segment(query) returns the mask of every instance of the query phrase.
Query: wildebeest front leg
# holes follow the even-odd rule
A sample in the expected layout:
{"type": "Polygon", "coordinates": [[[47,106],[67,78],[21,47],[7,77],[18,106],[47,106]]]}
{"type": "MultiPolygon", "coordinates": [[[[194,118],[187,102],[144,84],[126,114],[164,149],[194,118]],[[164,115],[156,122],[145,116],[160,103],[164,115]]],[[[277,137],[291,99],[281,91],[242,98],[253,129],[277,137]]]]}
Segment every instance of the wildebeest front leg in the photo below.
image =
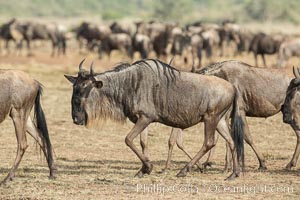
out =
{"type": "Polygon", "coordinates": [[[264,54],[260,55],[262,56],[262,58],[264,65],[265,69],[267,67],[265,58],[264,54]]]}
{"type": "Polygon", "coordinates": [[[137,147],[134,145],[133,140],[148,126],[151,122],[151,120],[144,116],[141,116],[138,120],[133,128],[128,134],[125,139],[125,141],[126,145],[130,147],[135,154],[136,154],[143,164],[142,168],[139,171],[136,175],[136,176],[141,177],[146,173],[149,174],[151,173],[153,166],[145,155],[138,151],[137,147]]]}
{"type": "Polygon", "coordinates": [[[1,183],[2,184],[7,182],[8,181],[12,180],[15,174],[15,172],[19,165],[27,147],[28,147],[25,132],[25,124],[26,120],[25,119],[25,115],[23,110],[18,110],[12,109],[11,113],[11,117],[13,120],[14,125],[17,139],[17,154],[13,165],[10,171],[6,177],[1,183]]]}
{"type": "Polygon", "coordinates": [[[35,139],[41,148],[44,154],[47,161],[50,172],[50,178],[55,178],[55,173],[57,169],[53,161],[52,154],[52,152],[49,152],[50,159],[48,159],[48,156],[45,144],[45,142],[43,142],[43,138],[40,136],[39,131],[36,127],[32,121],[30,117],[29,117],[27,121],[26,127],[26,131],[35,139]]]}
{"type": "Polygon", "coordinates": [[[206,118],[204,123],[205,125],[204,141],[203,145],[200,150],[192,160],[177,174],[177,177],[182,177],[186,176],[188,171],[190,171],[190,170],[195,163],[199,161],[211,148],[215,146],[215,132],[218,121],[216,118],[217,117],[208,117],[206,118]]]}
{"type": "Polygon", "coordinates": [[[148,128],[145,128],[144,132],[143,130],[142,133],[140,135],[140,144],[142,148],[142,152],[148,161],[149,159],[150,161],[149,156],[148,140],[148,128]]]}
{"type": "Polygon", "coordinates": [[[295,152],[294,152],[292,160],[287,164],[286,169],[291,170],[291,168],[296,166],[298,158],[299,158],[300,150],[300,131],[293,127],[294,130],[296,134],[297,138],[297,142],[295,152]]]}
{"type": "MultiPolygon", "coordinates": [[[[208,154],[207,160],[202,164],[204,169],[206,169],[208,167],[212,167],[213,162],[211,161],[214,154],[215,148],[217,147],[215,147],[211,149],[208,154]]],[[[215,134],[215,143],[217,143],[219,136],[218,134],[215,134]]]]}

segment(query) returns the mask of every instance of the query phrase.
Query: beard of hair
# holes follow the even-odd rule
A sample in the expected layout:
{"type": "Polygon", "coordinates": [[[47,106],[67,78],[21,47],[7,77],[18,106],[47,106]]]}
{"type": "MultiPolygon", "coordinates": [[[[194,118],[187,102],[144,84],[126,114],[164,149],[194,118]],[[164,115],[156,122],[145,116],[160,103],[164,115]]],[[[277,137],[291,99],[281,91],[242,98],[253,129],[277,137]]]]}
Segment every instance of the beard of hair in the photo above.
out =
{"type": "Polygon", "coordinates": [[[93,90],[85,101],[85,109],[87,116],[87,120],[86,127],[89,128],[95,127],[98,128],[102,128],[105,123],[109,120],[115,122],[121,123],[125,123],[126,119],[126,117],[123,112],[119,105],[112,99],[103,94],[101,94],[95,90],[93,90]]]}

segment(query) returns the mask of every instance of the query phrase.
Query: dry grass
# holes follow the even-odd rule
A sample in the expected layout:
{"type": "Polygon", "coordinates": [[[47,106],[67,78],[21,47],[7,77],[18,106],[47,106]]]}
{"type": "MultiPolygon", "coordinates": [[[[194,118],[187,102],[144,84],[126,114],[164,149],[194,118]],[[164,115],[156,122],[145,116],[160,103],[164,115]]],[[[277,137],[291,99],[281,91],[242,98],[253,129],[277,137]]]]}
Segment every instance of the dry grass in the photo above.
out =
{"type": "MultiPolygon", "coordinates": [[[[253,151],[246,145],[246,171],[245,175],[231,182],[225,182],[224,178],[230,174],[221,173],[224,165],[225,147],[224,139],[220,139],[217,145],[214,158],[215,165],[203,173],[191,172],[186,178],[175,178],[176,174],[188,161],[187,157],[175,147],[171,170],[163,174],[159,173],[164,166],[167,155],[167,143],[171,128],[158,124],[151,125],[149,140],[151,159],[155,165],[152,174],[141,179],[133,177],[140,167],[140,162],[131,150],[125,145],[124,140],[126,134],[133,125],[129,122],[124,125],[120,125],[108,122],[102,129],[92,130],[72,124],[70,102],[72,90],[71,86],[63,76],[64,73],[75,74],[77,69],[77,65],[84,56],[78,55],[76,51],[68,53],[68,57],[50,58],[47,50],[44,52],[37,52],[35,57],[2,56],[0,60],[0,68],[12,68],[26,71],[34,78],[42,82],[45,87],[42,102],[47,119],[52,141],[56,154],[55,158],[58,169],[57,180],[49,180],[45,159],[40,155],[35,143],[32,138],[28,137],[29,146],[18,170],[14,181],[0,187],[0,198],[8,199],[125,199],[129,198],[136,199],[183,199],[187,198],[208,199],[299,199],[300,191],[299,167],[292,171],[285,171],[284,167],[291,159],[296,143],[296,138],[291,128],[283,123],[281,114],[267,119],[250,118],[249,122],[251,131],[257,145],[266,158],[268,170],[264,172],[257,171],[258,163],[253,151]],[[270,191],[272,186],[282,189],[290,188],[290,192],[276,191],[270,191]],[[244,187],[249,189],[244,192],[233,192],[234,187],[244,187]],[[261,192],[256,188],[256,195],[252,188],[267,186],[267,192],[261,192]],[[165,190],[165,194],[161,194],[157,188],[154,192],[148,191],[155,186],[165,190]],[[144,185],[148,187],[147,191],[137,190],[144,185]],[[173,185],[175,191],[166,191],[172,187],[173,185]],[[216,187],[220,188],[219,192],[215,191],[216,187]],[[232,191],[227,191],[228,187],[232,191]]],[[[11,166],[16,152],[16,140],[11,119],[8,119],[0,125],[1,132],[0,145],[0,179],[4,178],[11,166]]],[[[187,151],[193,155],[200,149],[203,139],[203,124],[185,130],[185,144],[187,151]]],[[[95,55],[86,55],[88,62],[95,60],[96,71],[105,71],[123,59],[116,53],[111,62],[97,60],[95,55]]],[[[254,63],[252,55],[246,55],[235,58],[251,64],[254,63]]],[[[276,62],[276,56],[271,56],[266,58],[270,65],[276,62]]],[[[289,62],[299,66],[299,61],[296,57],[289,62]]],[[[219,60],[231,59],[230,57],[214,59],[219,60]]],[[[175,64],[179,67],[180,61],[176,60],[175,64]]],[[[291,66],[286,70],[291,74],[291,66]]],[[[139,138],[135,140],[138,146],[139,138]]]]}

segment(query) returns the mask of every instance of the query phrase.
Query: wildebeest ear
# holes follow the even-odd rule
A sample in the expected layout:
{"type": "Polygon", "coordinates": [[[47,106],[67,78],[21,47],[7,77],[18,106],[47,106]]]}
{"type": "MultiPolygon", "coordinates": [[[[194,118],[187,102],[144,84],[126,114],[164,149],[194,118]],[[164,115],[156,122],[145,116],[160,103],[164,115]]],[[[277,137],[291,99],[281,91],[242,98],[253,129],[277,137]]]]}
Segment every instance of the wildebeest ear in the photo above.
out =
{"type": "Polygon", "coordinates": [[[98,88],[99,89],[103,87],[103,82],[101,81],[93,81],[94,87],[98,88]]]}
{"type": "Polygon", "coordinates": [[[77,78],[77,77],[70,76],[68,75],[64,75],[67,80],[68,80],[73,84],[74,84],[77,78]]]}

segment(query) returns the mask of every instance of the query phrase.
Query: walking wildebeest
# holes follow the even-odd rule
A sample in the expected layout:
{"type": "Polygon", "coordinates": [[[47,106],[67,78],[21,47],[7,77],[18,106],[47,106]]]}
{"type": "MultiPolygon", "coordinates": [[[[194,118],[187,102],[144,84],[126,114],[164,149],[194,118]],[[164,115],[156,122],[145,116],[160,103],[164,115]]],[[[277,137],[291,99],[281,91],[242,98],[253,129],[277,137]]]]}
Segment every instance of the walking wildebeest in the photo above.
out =
{"type": "Polygon", "coordinates": [[[81,51],[83,44],[82,38],[83,39],[87,41],[87,48],[88,50],[92,50],[95,42],[98,42],[108,37],[112,32],[109,26],[105,25],[100,25],[92,24],[88,22],[83,22],[79,27],[74,30],[76,33],[76,39],[78,40],[79,44],[79,51],[81,51]]]}
{"type": "Polygon", "coordinates": [[[192,166],[210,149],[215,145],[215,130],[219,131],[229,144],[233,158],[233,172],[227,179],[231,179],[239,176],[240,170],[239,160],[243,160],[243,141],[242,122],[238,112],[237,98],[238,94],[233,86],[228,82],[216,77],[204,76],[187,72],[181,72],[170,66],[160,61],[151,59],[137,61],[131,65],[123,63],[112,70],[94,75],[92,66],[89,74],[82,70],[82,61],[79,66],[79,72],[77,77],[64,75],[73,84],[72,105],[72,117],[75,124],[88,126],[101,120],[108,118],[115,120],[119,122],[124,122],[127,118],[135,124],[133,128],[126,137],[125,142],[134,152],[143,164],[137,176],[142,177],[145,173],[150,174],[153,167],[149,159],[145,154],[140,152],[134,144],[133,141],[148,125],[154,122],[158,122],[168,126],[184,129],[203,121],[205,125],[205,139],[202,147],[196,155],[177,175],[179,177],[185,176],[192,166]],[[231,136],[224,116],[233,109],[232,131],[233,139],[231,136]]]}
{"type": "Polygon", "coordinates": [[[274,54],[278,52],[281,42],[280,40],[275,40],[271,35],[267,35],[264,33],[257,33],[259,34],[255,35],[250,44],[249,51],[249,52],[252,51],[254,55],[255,59],[255,66],[258,66],[257,61],[257,55],[261,54],[262,58],[264,64],[264,67],[267,67],[264,54],[274,54]]]}
{"type": "Polygon", "coordinates": [[[106,38],[102,40],[98,48],[98,52],[100,60],[102,57],[102,53],[104,53],[108,55],[108,56],[110,60],[110,55],[113,49],[114,50],[119,50],[123,53],[127,55],[128,57],[132,59],[133,57],[132,39],[131,38],[128,34],[124,33],[112,33],[106,38]]]}
{"type": "Polygon", "coordinates": [[[0,29],[0,36],[4,41],[5,39],[5,45],[6,49],[8,52],[9,54],[9,41],[14,41],[16,45],[16,48],[19,52],[20,50],[22,45],[22,41],[24,38],[23,32],[24,30],[23,24],[19,24],[21,23],[15,19],[13,19],[8,22],[2,25],[0,29]]]}
{"type": "Polygon", "coordinates": [[[17,154],[13,165],[10,171],[6,177],[1,183],[4,183],[10,180],[12,180],[24,154],[28,146],[26,136],[27,131],[39,144],[47,160],[48,166],[50,170],[50,178],[55,178],[55,169],[52,153],[52,147],[49,136],[45,117],[40,103],[40,99],[42,94],[42,87],[40,83],[32,79],[26,74],[24,72],[13,70],[0,70],[0,85],[4,87],[0,87],[0,123],[3,122],[8,115],[12,118],[14,125],[18,144],[17,147],[17,154]],[[36,125],[29,116],[32,108],[34,104],[34,110],[36,121],[36,125]]]}
{"type": "Polygon", "coordinates": [[[295,78],[291,80],[290,84],[287,90],[284,104],[282,108],[283,118],[284,123],[290,124],[293,128],[295,131],[297,135],[297,144],[293,157],[294,157],[292,161],[290,162],[289,167],[297,166],[296,165],[300,152],[300,144],[299,146],[300,140],[300,119],[299,114],[300,112],[299,107],[300,97],[299,93],[300,79],[299,69],[294,68],[293,70],[295,78]]]}
{"type": "MultiPolygon", "coordinates": [[[[247,123],[246,116],[253,117],[259,117],[264,118],[272,116],[280,112],[284,103],[286,95],[291,78],[277,69],[267,69],[254,67],[238,61],[225,61],[223,62],[217,63],[195,71],[195,73],[211,76],[216,76],[226,80],[234,85],[238,89],[239,95],[238,99],[239,103],[239,111],[244,124],[245,141],[249,144],[255,153],[259,161],[259,169],[266,169],[265,161],[262,155],[254,144],[247,123]]],[[[297,144],[295,152],[291,160],[285,168],[290,169],[295,166],[299,156],[300,142],[300,133],[297,127],[295,127],[291,122],[291,126],[295,132],[297,137],[297,144]]],[[[182,137],[181,135],[178,142],[182,143],[182,137]]],[[[170,139],[172,141],[177,140],[172,137],[172,133],[170,139]]],[[[177,132],[174,137],[179,134],[177,132]]],[[[174,144],[174,142],[170,144],[174,144]]]]}
{"type": "Polygon", "coordinates": [[[34,40],[50,40],[52,44],[52,51],[51,56],[59,55],[61,51],[64,55],[66,52],[66,38],[65,33],[66,35],[66,29],[64,26],[55,24],[42,24],[29,22],[25,24],[24,25],[24,33],[23,31],[24,38],[27,44],[27,48],[29,52],[28,54],[31,55],[31,42],[34,40]]]}
{"type": "Polygon", "coordinates": [[[288,59],[293,56],[300,56],[300,40],[299,38],[297,39],[288,40],[284,42],[280,45],[278,57],[278,67],[284,67],[288,59]]]}

